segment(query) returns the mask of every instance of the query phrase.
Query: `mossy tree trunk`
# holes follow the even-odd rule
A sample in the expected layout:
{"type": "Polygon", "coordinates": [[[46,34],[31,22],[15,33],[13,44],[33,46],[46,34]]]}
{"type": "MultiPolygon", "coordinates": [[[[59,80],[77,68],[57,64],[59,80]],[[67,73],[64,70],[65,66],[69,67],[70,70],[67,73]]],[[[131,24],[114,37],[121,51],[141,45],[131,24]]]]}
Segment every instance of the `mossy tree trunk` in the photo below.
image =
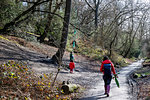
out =
{"type": "MultiPolygon", "coordinates": [[[[39,39],[41,43],[45,41],[43,40],[47,37],[48,33],[50,33],[52,31],[51,27],[51,23],[54,16],[54,14],[49,13],[47,19],[48,20],[45,27],[43,34],[41,35],[39,39]]],[[[56,6],[52,12],[52,5],[53,1],[52,3],[53,0],[50,0],[49,5],[49,12],[56,13],[56,12],[60,7],[63,3],[63,1],[61,0],[58,4],[58,0],[56,3],[56,6]]]]}

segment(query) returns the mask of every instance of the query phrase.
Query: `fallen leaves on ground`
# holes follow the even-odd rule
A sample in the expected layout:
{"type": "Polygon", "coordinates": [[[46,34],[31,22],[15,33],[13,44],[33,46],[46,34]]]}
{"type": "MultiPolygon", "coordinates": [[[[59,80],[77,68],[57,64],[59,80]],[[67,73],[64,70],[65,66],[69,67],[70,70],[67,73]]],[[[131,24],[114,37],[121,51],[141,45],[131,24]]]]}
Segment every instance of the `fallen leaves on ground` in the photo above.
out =
{"type": "Polygon", "coordinates": [[[70,100],[70,98],[67,94],[67,96],[62,94],[61,91],[59,84],[55,84],[53,87],[51,83],[53,82],[52,76],[51,72],[50,74],[44,74],[38,75],[34,72],[32,70],[25,62],[17,61],[10,61],[1,65],[0,66],[0,99],[4,100],[8,99],[19,100],[70,100]]]}

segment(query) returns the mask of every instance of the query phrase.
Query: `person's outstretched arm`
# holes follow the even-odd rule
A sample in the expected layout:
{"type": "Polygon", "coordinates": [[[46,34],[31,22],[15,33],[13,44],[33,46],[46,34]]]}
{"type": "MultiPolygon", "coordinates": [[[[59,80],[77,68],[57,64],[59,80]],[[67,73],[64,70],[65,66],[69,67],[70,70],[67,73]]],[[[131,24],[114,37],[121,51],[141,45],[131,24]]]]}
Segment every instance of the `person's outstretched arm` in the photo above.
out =
{"type": "Polygon", "coordinates": [[[115,76],[116,74],[115,69],[113,63],[111,63],[111,68],[112,66],[111,70],[115,76]]]}

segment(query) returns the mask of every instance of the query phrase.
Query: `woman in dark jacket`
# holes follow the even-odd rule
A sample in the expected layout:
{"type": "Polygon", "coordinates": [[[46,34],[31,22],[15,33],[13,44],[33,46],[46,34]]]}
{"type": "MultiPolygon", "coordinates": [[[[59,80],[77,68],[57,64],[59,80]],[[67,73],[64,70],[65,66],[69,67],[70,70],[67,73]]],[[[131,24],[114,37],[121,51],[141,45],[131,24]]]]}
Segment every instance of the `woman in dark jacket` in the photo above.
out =
{"type": "Polygon", "coordinates": [[[108,97],[109,97],[110,85],[112,77],[112,72],[116,78],[116,74],[115,69],[113,64],[106,55],[103,59],[103,61],[101,65],[100,71],[103,72],[103,77],[104,83],[105,93],[107,96],[108,97]]]}

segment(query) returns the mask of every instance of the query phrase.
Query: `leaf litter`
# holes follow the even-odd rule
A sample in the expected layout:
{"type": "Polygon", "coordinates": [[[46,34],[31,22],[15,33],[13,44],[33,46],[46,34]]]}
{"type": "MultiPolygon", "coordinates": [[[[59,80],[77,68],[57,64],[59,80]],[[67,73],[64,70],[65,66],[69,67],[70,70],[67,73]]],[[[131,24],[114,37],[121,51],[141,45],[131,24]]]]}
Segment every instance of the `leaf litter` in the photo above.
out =
{"type": "Polygon", "coordinates": [[[52,76],[54,75],[52,73],[48,74],[43,74],[39,75],[34,72],[25,62],[17,61],[12,61],[12,60],[0,65],[0,99],[3,100],[7,100],[11,99],[16,100],[71,100],[71,95],[64,95],[63,92],[60,87],[62,86],[57,82],[56,83],[54,86],[52,86],[53,80],[52,76]]]}

